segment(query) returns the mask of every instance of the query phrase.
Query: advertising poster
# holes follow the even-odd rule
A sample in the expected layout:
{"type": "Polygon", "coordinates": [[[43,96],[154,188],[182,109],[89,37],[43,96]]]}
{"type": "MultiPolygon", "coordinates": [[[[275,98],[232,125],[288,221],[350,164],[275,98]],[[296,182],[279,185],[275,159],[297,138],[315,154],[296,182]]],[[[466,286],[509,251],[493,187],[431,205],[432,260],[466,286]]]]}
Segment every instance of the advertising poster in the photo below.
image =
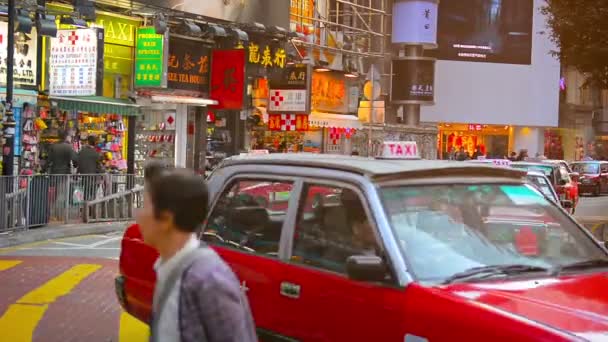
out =
{"type": "Polygon", "coordinates": [[[442,0],[439,4],[438,29],[438,48],[436,57],[443,60],[472,61],[531,65],[532,27],[534,5],[532,0],[442,0]]]}

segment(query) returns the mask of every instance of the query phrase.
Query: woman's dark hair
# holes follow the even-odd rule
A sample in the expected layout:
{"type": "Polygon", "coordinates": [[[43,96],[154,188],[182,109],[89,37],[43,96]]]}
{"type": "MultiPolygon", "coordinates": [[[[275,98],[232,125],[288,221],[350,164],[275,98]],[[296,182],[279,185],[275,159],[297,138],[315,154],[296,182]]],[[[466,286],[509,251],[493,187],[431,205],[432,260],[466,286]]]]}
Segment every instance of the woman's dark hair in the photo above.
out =
{"type": "Polygon", "coordinates": [[[95,146],[97,144],[97,140],[95,136],[91,135],[90,134],[87,138],[87,141],[90,146],[95,146]]]}
{"type": "Polygon", "coordinates": [[[208,196],[208,190],[205,180],[190,170],[184,169],[169,168],[162,164],[154,163],[146,166],[145,173],[145,179],[154,209],[154,214],[158,219],[163,212],[168,212],[173,215],[175,224],[178,229],[184,232],[195,232],[205,219],[207,214],[208,196]]]}

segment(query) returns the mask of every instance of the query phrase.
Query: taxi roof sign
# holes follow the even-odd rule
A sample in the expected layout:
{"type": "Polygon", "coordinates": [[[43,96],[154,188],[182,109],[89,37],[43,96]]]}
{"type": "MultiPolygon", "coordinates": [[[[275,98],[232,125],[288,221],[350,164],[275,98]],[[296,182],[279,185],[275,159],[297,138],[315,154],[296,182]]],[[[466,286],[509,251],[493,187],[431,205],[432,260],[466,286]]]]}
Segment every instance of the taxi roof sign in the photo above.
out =
{"type": "Polygon", "coordinates": [[[417,145],[416,141],[387,141],[383,143],[380,159],[420,159],[419,151],[417,145]]]}

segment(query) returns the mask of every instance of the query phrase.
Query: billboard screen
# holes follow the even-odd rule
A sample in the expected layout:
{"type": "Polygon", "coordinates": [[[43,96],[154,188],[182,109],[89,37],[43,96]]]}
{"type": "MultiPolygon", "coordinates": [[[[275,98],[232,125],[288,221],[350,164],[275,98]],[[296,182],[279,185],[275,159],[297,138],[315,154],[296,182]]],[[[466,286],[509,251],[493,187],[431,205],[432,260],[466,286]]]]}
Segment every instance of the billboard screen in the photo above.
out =
{"type": "Polygon", "coordinates": [[[472,61],[515,64],[531,64],[532,30],[532,21],[534,5],[532,0],[442,0],[439,5],[438,26],[438,50],[429,52],[439,59],[445,60],[472,61]]]}

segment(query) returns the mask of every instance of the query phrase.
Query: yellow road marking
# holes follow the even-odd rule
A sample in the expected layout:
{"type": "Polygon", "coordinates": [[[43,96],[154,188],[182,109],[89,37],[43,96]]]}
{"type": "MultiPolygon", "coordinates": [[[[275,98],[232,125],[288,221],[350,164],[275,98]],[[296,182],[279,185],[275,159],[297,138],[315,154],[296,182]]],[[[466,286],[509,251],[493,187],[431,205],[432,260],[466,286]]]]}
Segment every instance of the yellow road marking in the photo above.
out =
{"type": "Polygon", "coordinates": [[[125,312],[122,312],[120,319],[119,342],[136,342],[140,341],[144,342],[149,340],[149,329],[148,325],[140,321],[129,314],[125,312]]]}
{"type": "Polygon", "coordinates": [[[63,273],[21,297],[15,304],[10,305],[8,309],[0,319],[0,330],[5,341],[22,342],[31,342],[34,331],[36,327],[51,303],[70,292],[81,282],[87,277],[101,268],[101,265],[89,264],[79,264],[69,269],[63,273]]]}
{"type": "Polygon", "coordinates": [[[0,271],[3,271],[11,268],[23,262],[19,260],[0,260],[0,271]]]}

